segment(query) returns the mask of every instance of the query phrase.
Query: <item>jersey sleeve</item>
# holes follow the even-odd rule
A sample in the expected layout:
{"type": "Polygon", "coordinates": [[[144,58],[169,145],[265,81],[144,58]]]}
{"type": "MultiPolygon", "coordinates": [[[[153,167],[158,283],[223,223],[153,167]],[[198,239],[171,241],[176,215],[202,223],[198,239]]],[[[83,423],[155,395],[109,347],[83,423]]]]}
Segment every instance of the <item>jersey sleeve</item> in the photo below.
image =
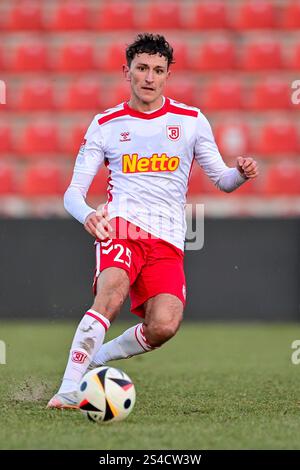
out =
{"type": "Polygon", "coordinates": [[[80,222],[83,223],[88,215],[96,210],[87,205],[85,200],[87,192],[104,159],[103,140],[100,125],[99,126],[97,116],[96,116],[88,128],[76,159],[72,180],[67,190],[64,195],[64,205],[66,210],[75,218],[80,222]]]}
{"type": "Polygon", "coordinates": [[[86,133],[83,141],[76,159],[74,170],[75,172],[87,174],[93,176],[95,176],[97,173],[104,160],[103,139],[100,124],[99,126],[97,115],[91,123],[86,133]]]}
{"type": "Polygon", "coordinates": [[[236,168],[231,168],[227,166],[221,156],[214,138],[210,124],[204,115],[200,111],[197,120],[196,140],[194,152],[195,158],[206,174],[218,188],[226,192],[232,191],[245,182],[246,180],[236,168]]]}

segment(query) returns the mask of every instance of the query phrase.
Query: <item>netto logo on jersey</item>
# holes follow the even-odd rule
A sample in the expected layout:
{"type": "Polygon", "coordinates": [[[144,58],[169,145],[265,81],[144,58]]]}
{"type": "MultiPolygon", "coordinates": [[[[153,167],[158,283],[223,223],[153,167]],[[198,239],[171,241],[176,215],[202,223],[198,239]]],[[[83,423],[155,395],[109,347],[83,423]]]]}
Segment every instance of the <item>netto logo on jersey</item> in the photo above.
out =
{"type": "Polygon", "coordinates": [[[160,156],[156,153],[152,154],[150,158],[143,157],[138,159],[138,155],[139,154],[135,153],[131,155],[127,154],[123,154],[122,159],[122,169],[123,173],[149,172],[153,172],[174,171],[178,168],[180,160],[179,156],[168,157],[164,152],[160,156]]]}

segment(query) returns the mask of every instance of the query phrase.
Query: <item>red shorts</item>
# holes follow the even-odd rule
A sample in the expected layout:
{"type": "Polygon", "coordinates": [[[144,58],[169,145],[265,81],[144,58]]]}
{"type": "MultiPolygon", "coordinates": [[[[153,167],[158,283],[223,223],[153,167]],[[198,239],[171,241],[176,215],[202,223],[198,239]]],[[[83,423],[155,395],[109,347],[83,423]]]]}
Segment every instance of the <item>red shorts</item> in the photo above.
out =
{"type": "Polygon", "coordinates": [[[115,230],[111,239],[107,238],[105,241],[96,240],[95,244],[96,250],[96,266],[93,287],[96,296],[97,279],[100,273],[105,269],[111,267],[117,267],[125,270],[128,274],[130,282],[130,289],[129,293],[131,302],[131,312],[144,318],[144,303],[150,298],[162,293],[172,294],[178,297],[185,306],[186,287],[183,263],[184,254],[182,250],[165,241],[155,237],[129,222],[118,217],[109,221],[115,230]]]}

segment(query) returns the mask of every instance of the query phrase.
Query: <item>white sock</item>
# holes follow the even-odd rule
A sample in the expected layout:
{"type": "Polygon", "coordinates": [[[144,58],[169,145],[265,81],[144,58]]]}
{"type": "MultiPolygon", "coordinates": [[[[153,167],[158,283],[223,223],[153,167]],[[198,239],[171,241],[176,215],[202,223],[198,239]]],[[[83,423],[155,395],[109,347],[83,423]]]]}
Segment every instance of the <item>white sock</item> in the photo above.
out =
{"type": "Polygon", "coordinates": [[[97,367],[107,363],[108,361],[122,359],[145,353],[154,349],[147,341],[144,335],[143,328],[143,323],[140,323],[126,330],[122,335],[102,345],[99,350],[95,354],[91,364],[92,367],[97,367]]]}
{"type": "Polygon", "coordinates": [[[71,346],[69,358],[61,386],[58,393],[65,393],[77,390],[78,383],[80,382],[95,353],[101,346],[104,340],[105,334],[110,325],[110,321],[99,313],[92,309],[89,309],[84,316],[78,326],[71,346]]]}

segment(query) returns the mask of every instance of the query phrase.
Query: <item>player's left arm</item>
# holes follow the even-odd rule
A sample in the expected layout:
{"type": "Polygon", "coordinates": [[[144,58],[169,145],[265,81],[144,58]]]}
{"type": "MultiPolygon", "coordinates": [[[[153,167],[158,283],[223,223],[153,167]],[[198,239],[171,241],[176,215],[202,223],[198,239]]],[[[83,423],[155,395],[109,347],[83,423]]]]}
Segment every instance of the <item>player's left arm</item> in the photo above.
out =
{"type": "Polygon", "coordinates": [[[200,111],[197,119],[196,138],[194,151],[196,160],[203,169],[206,174],[219,189],[225,192],[232,192],[243,184],[248,180],[255,178],[258,174],[258,166],[254,159],[250,157],[237,157],[236,167],[228,167],[221,156],[213,135],[211,127],[205,116],[200,111]]]}

